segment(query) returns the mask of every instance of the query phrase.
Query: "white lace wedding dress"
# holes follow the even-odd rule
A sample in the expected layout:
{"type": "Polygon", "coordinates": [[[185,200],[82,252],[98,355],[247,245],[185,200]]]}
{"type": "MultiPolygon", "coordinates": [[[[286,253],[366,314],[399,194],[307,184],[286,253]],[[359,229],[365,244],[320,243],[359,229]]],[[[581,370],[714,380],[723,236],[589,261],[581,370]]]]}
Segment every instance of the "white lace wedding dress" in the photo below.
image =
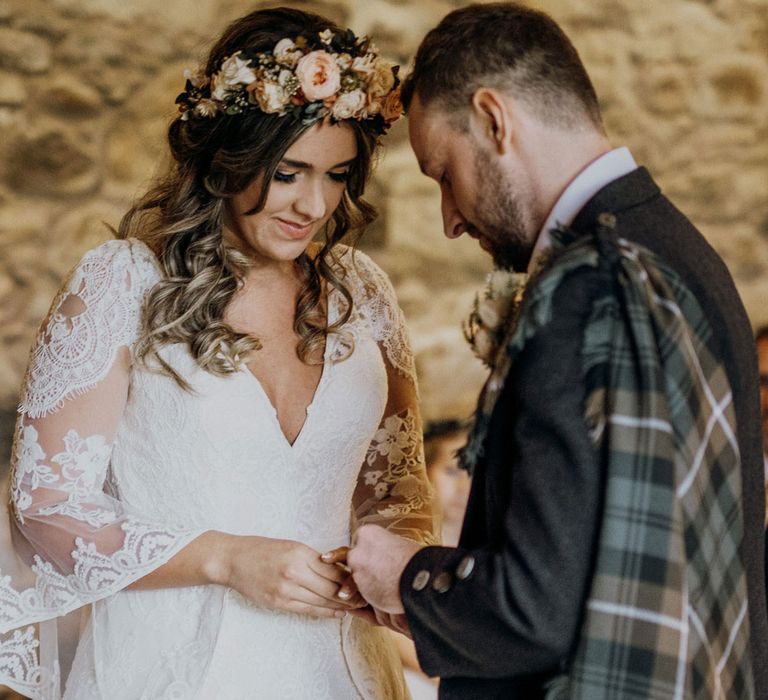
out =
{"type": "MultiPolygon", "coordinates": [[[[433,542],[431,496],[423,466],[414,368],[400,313],[387,277],[363,254],[344,251],[340,258],[355,307],[343,335],[329,335],[322,375],[299,437],[289,445],[263,388],[245,366],[225,379],[200,370],[184,346],[166,346],[162,357],[193,387],[187,392],[168,377],[138,366],[132,359],[142,301],[162,274],[154,256],[142,242],[111,241],[87,253],[67,280],[39,334],[25,382],[13,452],[9,518],[13,547],[7,541],[0,563],[0,681],[34,698],[77,700],[294,698],[307,700],[396,699],[407,697],[397,656],[385,631],[348,616],[342,620],[317,620],[256,607],[228,588],[213,585],[159,590],[124,590],[128,585],[159,566],[206,529],[302,541],[320,552],[349,543],[353,528],[363,522],[376,522],[410,539],[433,542]],[[78,643],[71,651],[58,642],[73,630],[78,643]]],[[[329,320],[337,318],[346,303],[336,290],[328,299],[329,320]]]]}

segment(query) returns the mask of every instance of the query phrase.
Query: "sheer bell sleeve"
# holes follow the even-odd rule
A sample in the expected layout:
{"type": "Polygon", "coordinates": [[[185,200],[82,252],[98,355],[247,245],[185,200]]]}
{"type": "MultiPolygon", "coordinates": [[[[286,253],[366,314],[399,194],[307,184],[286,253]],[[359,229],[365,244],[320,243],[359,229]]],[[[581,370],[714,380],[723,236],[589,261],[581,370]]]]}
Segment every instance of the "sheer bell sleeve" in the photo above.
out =
{"type": "Polygon", "coordinates": [[[57,653],[39,642],[40,622],[50,621],[75,609],[119,591],[167,561],[198,534],[150,515],[132,512],[110,492],[109,471],[111,452],[130,387],[131,348],[136,338],[143,297],[161,276],[151,253],[143,244],[135,241],[111,241],[85,255],[58,294],[36,340],[24,384],[11,461],[8,527],[14,553],[4,552],[0,588],[0,681],[32,697],[57,697],[57,653]]]}
{"type": "Polygon", "coordinates": [[[425,544],[437,544],[434,504],[434,491],[428,480],[424,460],[422,426],[419,409],[416,370],[403,316],[388,276],[364,254],[357,252],[355,257],[358,279],[355,302],[381,350],[386,369],[388,385],[387,401],[383,419],[372,439],[361,469],[353,501],[355,526],[370,523],[377,524],[402,537],[425,544]]]}

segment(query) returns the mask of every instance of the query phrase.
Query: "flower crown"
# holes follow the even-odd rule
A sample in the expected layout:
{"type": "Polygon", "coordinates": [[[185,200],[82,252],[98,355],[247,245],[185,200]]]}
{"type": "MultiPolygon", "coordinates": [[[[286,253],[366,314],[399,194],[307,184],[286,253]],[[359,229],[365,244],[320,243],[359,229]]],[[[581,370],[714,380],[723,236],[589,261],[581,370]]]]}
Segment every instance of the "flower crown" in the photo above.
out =
{"type": "Polygon", "coordinates": [[[403,113],[398,75],[399,67],[378,56],[375,48],[367,37],[358,38],[350,29],[340,33],[327,29],[317,35],[280,40],[271,51],[258,53],[247,49],[235,53],[224,60],[219,70],[210,77],[201,70],[195,73],[185,71],[186,89],[176,99],[183,121],[194,117],[211,118],[219,114],[236,115],[255,108],[269,114],[290,115],[308,125],[327,117],[334,123],[346,119],[369,120],[382,135],[403,113]]]}

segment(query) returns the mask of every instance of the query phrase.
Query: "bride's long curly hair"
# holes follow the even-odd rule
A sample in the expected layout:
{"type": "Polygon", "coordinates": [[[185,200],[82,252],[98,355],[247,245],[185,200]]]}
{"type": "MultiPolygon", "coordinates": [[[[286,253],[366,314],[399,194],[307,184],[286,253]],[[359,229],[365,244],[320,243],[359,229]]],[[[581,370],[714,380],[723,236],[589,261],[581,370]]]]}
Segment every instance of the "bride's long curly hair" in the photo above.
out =
{"type": "MultiPolygon", "coordinates": [[[[157,366],[186,388],[187,384],[158,353],[165,344],[185,343],[198,364],[211,373],[224,376],[237,370],[239,360],[260,347],[258,338],[234,331],[224,320],[224,310],[240,286],[249,267],[249,259],[223,240],[224,215],[228,200],[261,176],[263,182],[257,209],[263,208],[276,170],[287,149],[312,125],[252,108],[240,114],[188,120],[174,119],[167,132],[172,159],[169,169],[123,217],[116,233],[118,238],[135,237],[145,242],[157,255],[165,277],[150,291],[143,308],[142,327],[136,349],[137,360],[157,366]]],[[[362,197],[378,142],[378,133],[363,121],[347,120],[355,132],[358,150],[341,202],[326,226],[324,243],[317,255],[302,254],[295,262],[305,284],[297,300],[294,328],[300,338],[296,354],[307,364],[320,364],[327,334],[340,332],[352,309],[352,298],[338,272],[333,247],[346,236],[355,237],[375,218],[376,212],[362,197]],[[338,289],[346,301],[342,317],[327,327],[324,305],[323,285],[338,289]]],[[[335,24],[318,15],[285,8],[256,11],[232,23],[211,50],[204,70],[210,77],[227,57],[246,48],[260,52],[271,50],[280,39],[315,34],[324,30],[341,31],[335,24]]]]}

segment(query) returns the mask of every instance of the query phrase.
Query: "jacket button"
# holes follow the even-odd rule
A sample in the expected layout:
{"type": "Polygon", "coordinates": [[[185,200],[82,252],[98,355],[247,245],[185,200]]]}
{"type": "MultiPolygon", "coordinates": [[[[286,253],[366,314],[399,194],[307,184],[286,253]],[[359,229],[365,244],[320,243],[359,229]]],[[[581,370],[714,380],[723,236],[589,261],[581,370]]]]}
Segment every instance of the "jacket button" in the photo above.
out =
{"type": "Polygon", "coordinates": [[[430,572],[426,570],[420,570],[415,576],[412,582],[412,588],[416,591],[422,591],[427,585],[430,579],[430,572]]]}
{"type": "Polygon", "coordinates": [[[476,562],[475,558],[469,554],[463,558],[459,563],[456,570],[456,575],[458,579],[463,580],[467,579],[470,576],[474,569],[476,562]]]}
{"type": "Polygon", "coordinates": [[[443,572],[434,578],[432,585],[433,589],[439,593],[446,593],[451,587],[453,582],[453,578],[451,574],[447,572],[443,572]]]}

